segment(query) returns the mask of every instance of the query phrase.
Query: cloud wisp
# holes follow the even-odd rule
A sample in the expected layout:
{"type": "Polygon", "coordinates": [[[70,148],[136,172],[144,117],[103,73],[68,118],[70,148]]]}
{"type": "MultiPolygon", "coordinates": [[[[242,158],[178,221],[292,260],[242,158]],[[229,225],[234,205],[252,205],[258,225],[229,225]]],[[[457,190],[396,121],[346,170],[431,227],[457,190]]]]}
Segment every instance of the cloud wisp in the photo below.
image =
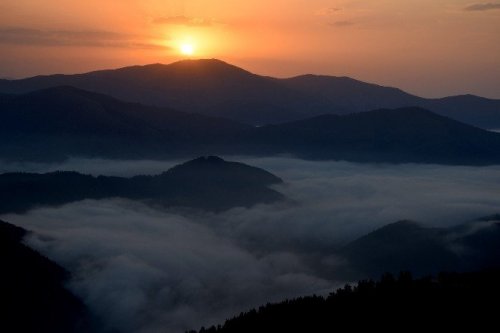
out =
{"type": "Polygon", "coordinates": [[[500,3],[476,3],[478,4],[473,4],[466,7],[465,10],[468,11],[485,11],[496,10],[500,10],[500,3]]]}
{"type": "Polygon", "coordinates": [[[337,21],[329,24],[330,26],[339,27],[346,27],[351,26],[355,24],[353,21],[337,21]]]}
{"type": "Polygon", "coordinates": [[[214,20],[210,19],[200,18],[181,16],[169,16],[165,17],[159,17],[153,20],[153,23],[157,24],[170,25],[177,25],[193,27],[209,27],[214,25],[214,20]]]}
{"type": "Polygon", "coordinates": [[[135,36],[114,32],[108,31],[78,30],[80,31],[62,30],[43,30],[23,28],[5,28],[0,28],[0,44],[30,45],[56,47],[95,47],[118,48],[147,49],[152,49],[165,48],[165,46],[145,42],[135,36]]]}
{"type": "Polygon", "coordinates": [[[342,8],[336,7],[327,7],[315,11],[314,13],[316,16],[320,16],[327,17],[332,16],[336,14],[341,11],[342,11],[342,8]]]}

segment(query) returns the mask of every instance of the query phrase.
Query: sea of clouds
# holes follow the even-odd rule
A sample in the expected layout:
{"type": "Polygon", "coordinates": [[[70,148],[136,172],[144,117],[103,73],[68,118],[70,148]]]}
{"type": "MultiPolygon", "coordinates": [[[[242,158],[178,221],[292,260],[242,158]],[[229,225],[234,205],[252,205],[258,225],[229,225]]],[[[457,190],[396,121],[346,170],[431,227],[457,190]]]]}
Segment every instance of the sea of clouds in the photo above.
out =
{"type": "MultiPolygon", "coordinates": [[[[305,161],[286,157],[266,158],[230,157],[230,159],[261,167],[281,177],[286,183],[275,188],[290,198],[292,202],[233,209],[219,214],[182,210],[157,210],[139,203],[120,199],[82,201],[56,208],[40,208],[21,215],[7,215],[0,218],[35,232],[27,240],[27,244],[70,270],[73,275],[69,286],[102,320],[103,331],[118,330],[122,332],[178,332],[218,323],[249,308],[268,302],[301,295],[326,294],[346,282],[334,272],[343,259],[335,256],[335,251],[356,238],[389,223],[404,219],[414,220],[430,226],[452,226],[480,217],[500,212],[500,167],[473,167],[406,164],[398,165],[305,161]]],[[[74,170],[86,173],[124,176],[161,173],[180,161],[120,161],[71,159],[59,165],[27,164],[0,164],[0,171],[31,171],[74,170]]]]}

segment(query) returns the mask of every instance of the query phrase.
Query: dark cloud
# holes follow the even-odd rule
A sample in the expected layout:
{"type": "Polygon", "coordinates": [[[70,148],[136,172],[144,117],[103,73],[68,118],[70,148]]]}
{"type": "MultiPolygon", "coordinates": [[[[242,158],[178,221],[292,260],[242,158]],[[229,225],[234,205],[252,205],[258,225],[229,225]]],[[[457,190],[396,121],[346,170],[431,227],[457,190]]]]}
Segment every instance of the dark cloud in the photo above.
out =
{"type": "Polygon", "coordinates": [[[120,33],[105,31],[74,31],[66,30],[62,31],[50,30],[43,30],[20,28],[0,28],[0,44],[34,45],[45,46],[75,46],[98,47],[128,48],[147,49],[166,48],[162,46],[140,41],[140,38],[120,33]]]}
{"type": "Polygon", "coordinates": [[[184,16],[172,16],[170,17],[162,17],[154,19],[153,23],[157,24],[174,25],[180,25],[196,27],[206,27],[211,26],[215,23],[211,19],[197,18],[192,18],[184,16]]]}
{"type": "Polygon", "coordinates": [[[480,3],[476,4],[473,4],[465,8],[466,11],[481,11],[496,10],[500,9],[500,3],[480,3]]]}
{"type": "MultiPolygon", "coordinates": [[[[23,215],[2,216],[3,219],[35,231],[28,244],[68,268],[75,275],[69,286],[97,313],[103,317],[108,327],[116,327],[125,332],[177,332],[221,322],[226,318],[256,305],[293,296],[316,293],[323,294],[343,283],[334,269],[344,262],[334,255],[334,249],[381,226],[403,219],[417,220],[431,226],[451,226],[478,217],[497,213],[500,202],[498,186],[500,182],[500,167],[459,167],[407,164],[403,165],[361,164],[342,162],[315,162],[286,158],[230,158],[264,168],[283,178],[287,183],[276,188],[297,204],[262,205],[251,208],[237,208],[218,214],[192,212],[160,211],[135,202],[120,200],[85,201],[58,208],[42,208],[23,215]]],[[[73,160],[62,165],[66,168],[95,173],[124,175],[156,173],[177,162],[84,160],[73,160]]],[[[31,171],[48,169],[47,165],[28,165],[31,171]]]]}

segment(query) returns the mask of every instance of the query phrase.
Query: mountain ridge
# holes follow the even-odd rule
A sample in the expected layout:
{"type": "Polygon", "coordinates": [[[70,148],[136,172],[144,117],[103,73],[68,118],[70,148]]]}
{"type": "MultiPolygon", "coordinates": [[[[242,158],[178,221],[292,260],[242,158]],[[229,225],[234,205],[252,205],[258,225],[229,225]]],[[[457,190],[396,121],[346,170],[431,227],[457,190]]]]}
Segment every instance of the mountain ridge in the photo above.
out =
{"type": "Polygon", "coordinates": [[[87,90],[103,93],[122,100],[161,107],[169,107],[180,110],[227,118],[256,125],[296,120],[326,113],[343,114],[365,111],[381,108],[395,108],[419,106],[460,121],[483,128],[500,128],[500,100],[490,99],[471,95],[467,99],[467,103],[463,103],[465,95],[428,99],[410,94],[398,88],[387,87],[350,78],[311,74],[301,75],[289,78],[276,78],[258,75],[217,59],[203,59],[199,60],[183,60],[169,64],[156,64],[133,66],[68,75],[61,74],[40,76],[17,80],[0,80],[0,93],[21,93],[55,86],[68,85],[87,90]]]}
{"type": "Polygon", "coordinates": [[[141,201],[158,207],[190,208],[218,212],[237,207],[249,207],[259,204],[268,204],[286,200],[285,196],[270,187],[284,182],[282,179],[262,169],[237,162],[228,162],[218,157],[210,156],[198,158],[176,166],[156,176],[135,176],[130,178],[103,176],[92,176],[70,171],[58,171],[44,174],[30,173],[10,173],[0,174],[0,214],[15,213],[22,213],[38,207],[58,206],[87,199],[121,198],[141,201]]]}
{"type": "Polygon", "coordinates": [[[103,94],[85,91],[75,87],[55,87],[19,95],[0,96],[0,153],[3,159],[18,160],[49,161],[75,157],[127,159],[187,159],[202,155],[244,155],[267,156],[286,154],[308,159],[343,160],[358,162],[461,164],[468,165],[488,165],[500,163],[500,134],[483,130],[434,113],[421,108],[382,109],[343,115],[324,114],[289,122],[260,126],[253,126],[222,118],[183,112],[170,108],[161,108],[121,101],[103,94]]]}

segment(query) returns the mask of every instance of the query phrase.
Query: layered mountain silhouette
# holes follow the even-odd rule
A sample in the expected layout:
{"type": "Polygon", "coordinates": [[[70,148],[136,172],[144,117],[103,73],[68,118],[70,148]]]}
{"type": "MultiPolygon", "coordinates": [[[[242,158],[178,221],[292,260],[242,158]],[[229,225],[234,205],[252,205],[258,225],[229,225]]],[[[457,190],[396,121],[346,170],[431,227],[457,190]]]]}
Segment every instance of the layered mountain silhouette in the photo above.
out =
{"type": "Polygon", "coordinates": [[[150,107],[133,103],[125,103],[104,95],[89,92],[70,87],[57,87],[34,92],[19,96],[11,95],[0,96],[0,151],[3,157],[45,159],[53,157],[58,158],[65,155],[76,155],[138,158],[149,155],[163,156],[183,155],[187,145],[190,150],[191,157],[195,148],[201,151],[206,142],[216,143],[229,137],[234,136],[250,127],[233,121],[180,112],[171,109],[150,107]]]}
{"type": "Polygon", "coordinates": [[[371,84],[344,77],[305,75],[287,79],[280,79],[257,75],[216,59],[205,59],[201,60],[185,60],[167,65],[159,64],[129,67],[113,70],[106,70],[74,75],[60,75],[40,76],[19,80],[0,80],[0,93],[23,93],[58,86],[72,86],[82,89],[106,94],[122,100],[163,107],[171,107],[179,110],[232,119],[241,122],[257,125],[291,121],[323,114],[345,114],[383,108],[422,107],[437,113],[466,123],[485,128],[500,128],[500,100],[493,100],[470,95],[450,97],[439,99],[426,99],[406,93],[398,89],[371,84]]]}
{"type": "Polygon", "coordinates": [[[56,172],[44,174],[16,173],[8,173],[0,175],[0,214],[11,213],[21,213],[40,206],[56,206],[86,199],[123,198],[142,201],[156,206],[167,207],[189,207],[213,211],[220,211],[235,207],[248,207],[261,203],[272,203],[286,198],[269,186],[282,183],[281,179],[264,170],[235,162],[228,162],[213,155],[196,159],[174,167],[158,176],[137,176],[129,178],[84,175],[74,172],[56,172]]]}
{"type": "Polygon", "coordinates": [[[500,215],[496,215],[479,219],[451,228],[430,228],[411,221],[402,221],[385,226],[354,241],[341,250],[339,254],[348,260],[347,264],[352,275],[357,277],[364,276],[372,277],[388,272],[396,273],[406,270],[420,275],[435,274],[441,271],[469,271],[489,269],[500,267],[500,215]]]}
{"type": "Polygon", "coordinates": [[[2,267],[2,272],[0,276],[0,306],[1,310],[0,330],[7,332],[52,332],[56,333],[79,332],[85,332],[90,330],[90,322],[88,313],[82,302],[63,287],[69,274],[61,267],[23,244],[22,240],[29,233],[25,230],[0,220],[0,260],[2,267]]]}
{"type": "Polygon", "coordinates": [[[256,127],[225,119],[181,112],[172,109],[151,107],[135,103],[126,103],[104,95],[85,91],[70,87],[57,87],[20,95],[0,95],[0,153],[3,159],[26,160],[47,160],[62,159],[72,156],[115,158],[152,158],[157,159],[174,158],[188,158],[194,155],[216,155],[247,154],[262,156],[278,154],[289,154],[312,159],[326,159],[365,162],[409,162],[480,165],[500,163],[500,135],[464,124],[419,108],[385,109],[346,115],[324,115],[286,123],[256,127]]]}
{"type": "Polygon", "coordinates": [[[331,113],[344,114],[384,108],[419,107],[424,108],[433,112],[477,127],[493,129],[499,128],[500,122],[500,100],[489,99],[471,95],[454,96],[435,99],[428,99],[409,94],[397,88],[387,87],[367,83],[346,77],[338,77],[315,75],[305,75],[282,80],[289,88],[298,90],[328,101],[333,106],[331,113]]]}

